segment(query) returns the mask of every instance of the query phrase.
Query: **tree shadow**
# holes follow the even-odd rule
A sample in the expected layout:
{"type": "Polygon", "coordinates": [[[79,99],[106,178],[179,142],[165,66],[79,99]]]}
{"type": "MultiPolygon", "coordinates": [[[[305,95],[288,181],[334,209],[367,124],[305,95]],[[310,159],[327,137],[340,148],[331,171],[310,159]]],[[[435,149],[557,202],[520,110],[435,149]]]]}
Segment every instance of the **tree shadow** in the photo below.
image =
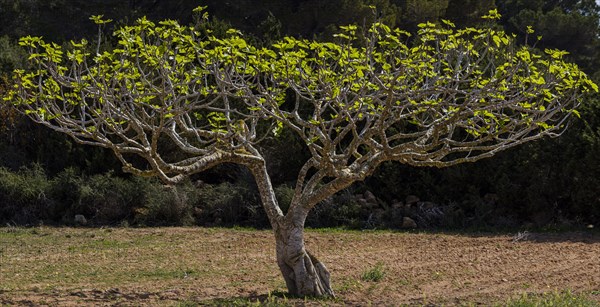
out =
{"type": "Polygon", "coordinates": [[[575,232],[524,232],[518,233],[513,236],[513,241],[517,241],[518,237],[523,236],[523,241],[527,242],[542,243],[567,243],[565,242],[573,243],[600,244],[600,234],[596,231],[577,231],[575,232]]]}

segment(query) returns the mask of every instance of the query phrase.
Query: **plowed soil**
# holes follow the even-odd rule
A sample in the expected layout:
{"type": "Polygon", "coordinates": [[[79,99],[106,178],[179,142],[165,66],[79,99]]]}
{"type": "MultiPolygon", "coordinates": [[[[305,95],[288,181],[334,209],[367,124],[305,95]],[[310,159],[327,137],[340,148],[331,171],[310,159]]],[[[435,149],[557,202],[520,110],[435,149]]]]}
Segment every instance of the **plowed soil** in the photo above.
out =
{"type": "Polygon", "coordinates": [[[62,306],[101,305],[139,306],[226,305],[263,301],[294,305],[344,305],[365,306],[432,305],[499,304],[524,293],[547,293],[567,291],[584,294],[594,300],[600,301],[600,234],[596,231],[557,233],[499,234],[463,234],[341,231],[308,231],[306,246],[329,267],[338,298],[326,301],[284,298],[285,288],[274,259],[274,240],[270,231],[192,228],[97,229],[50,228],[18,229],[0,228],[0,305],[58,305],[62,306]],[[379,266],[383,277],[380,281],[365,281],[361,275],[379,266]]]}

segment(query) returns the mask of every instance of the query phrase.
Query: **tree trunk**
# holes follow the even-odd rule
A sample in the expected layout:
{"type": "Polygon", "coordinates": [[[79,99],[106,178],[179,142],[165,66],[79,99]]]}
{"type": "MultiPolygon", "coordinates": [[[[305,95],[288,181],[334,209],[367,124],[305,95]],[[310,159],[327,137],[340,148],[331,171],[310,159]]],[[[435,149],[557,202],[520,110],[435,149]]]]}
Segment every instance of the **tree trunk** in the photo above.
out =
{"type": "Polygon", "coordinates": [[[287,286],[289,293],[296,296],[335,297],[330,284],[330,275],[326,267],[315,257],[305,249],[304,238],[304,223],[311,207],[303,206],[296,202],[292,202],[285,217],[278,204],[264,162],[249,164],[249,168],[255,177],[263,205],[273,228],[276,240],[276,247],[277,261],[287,286]]]}
{"type": "Polygon", "coordinates": [[[296,226],[282,225],[282,227],[278,227],[275,234],[276,238],[276,243],[277,261],[286,283],[289,293],[295,296],[333,297],[335,296],[330,284],[330,275],[326,267],[315,257],[305,249],[304,238],[304,230],[303,226],[296,226]]]}

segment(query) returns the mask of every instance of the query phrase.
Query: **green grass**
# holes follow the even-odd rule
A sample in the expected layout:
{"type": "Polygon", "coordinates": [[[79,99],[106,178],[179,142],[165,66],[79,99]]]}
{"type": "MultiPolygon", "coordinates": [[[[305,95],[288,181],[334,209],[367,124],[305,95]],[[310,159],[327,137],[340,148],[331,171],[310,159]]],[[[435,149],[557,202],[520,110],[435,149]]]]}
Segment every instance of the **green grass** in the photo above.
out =
{"type": "Polygon", "coordinates": [[[385,273],[385,268],[382,263],[378,263],[373,267],[371,268],[366,270],[362,273],[361,278],[363,281],[372,282],[378,282],[382,280],[385,276],[386,272],[385,273]]]}
{"type": "Polygon", "coordinates": [[[569,291],[558,292],[543,294],[541,295],[525,294],[518,298],[509,300],[505,303],[496,306],[521,307],[593,307],[600,307],[600,303],[592,300],[585,295],[581,294],[575,294],[569,291]]]}
{"type": "Polygon", "coordinates": [[[282,307],[293,306],[297,305],[289,301],[285,292],[276,291],[274,292],[270,292],[266,295],[249,298],[242,297],[232,298],[216,299],[198,302],[190,301],[181,302],[176,305],[178,307],[212,306],[221,306],[244,307],[282,307]]]}

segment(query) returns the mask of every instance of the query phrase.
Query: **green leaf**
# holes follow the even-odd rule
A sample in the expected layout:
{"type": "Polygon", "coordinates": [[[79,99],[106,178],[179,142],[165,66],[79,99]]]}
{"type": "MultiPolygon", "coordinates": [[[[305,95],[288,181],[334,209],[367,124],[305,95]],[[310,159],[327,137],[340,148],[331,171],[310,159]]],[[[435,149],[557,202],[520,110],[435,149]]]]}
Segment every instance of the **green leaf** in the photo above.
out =
{"type": "Polygon", "coordinates": [[[500,15],[496,8],[488,12],[488,15],[486,15],[482,16],[483,19],[498,20],[501,18],[501,13],[500,15]]]}
{"type": "Polygon", "coordinates": [[[442,22],[450,27],[454,28],[455,27],[457,26],[452,22],[448,20],[444,19],[442,19],[442,22]]]}
{"type": "Polygon", "coordinates": [[[421,23],[417,25],[420,28],[435,28],[435,24],[434,24],[430,22],[425,22],[427,23],[421,23]]]}
{"type": "Polygon", "coordinates": [[[104,15],[92,15],[89,19],[93,21],[95,23],[100,25],[105,24],[112,22],[112,19],[107,19],[105,20],[103,19],[104,15]]]}
{"type": "Polygon", "coordinates": [[[501,42],[501,38],[499,36],[495,35],[492,38],[497,47],[500,47],[501,42]]]}
{"type": "Polygon", "coordinates": [[[209,7],[205,6],[199,6],[195,8],[192,11],[195,13],[200,13],[207,9],[209,7]]]}

